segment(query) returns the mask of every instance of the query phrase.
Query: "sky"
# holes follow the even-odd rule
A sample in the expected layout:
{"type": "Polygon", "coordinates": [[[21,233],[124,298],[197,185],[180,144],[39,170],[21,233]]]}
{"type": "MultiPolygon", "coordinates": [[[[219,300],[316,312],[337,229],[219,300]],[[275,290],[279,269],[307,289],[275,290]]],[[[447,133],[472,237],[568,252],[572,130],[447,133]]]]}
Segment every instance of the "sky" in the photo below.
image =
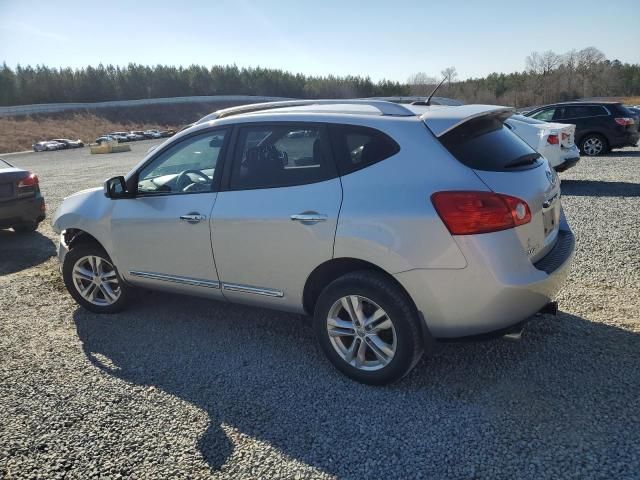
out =
{"type": "Polygon", "coordinates": [[[148,65],[218,65],[235,64],[241,67],[261,66],[314,75],[358,75],[400,81],[419,71],[438,77],[445,67],[455,66],[459,79],[484,76],[492,72],[524,71],[526,56],[533,51],[553,50],[557,53],[594,46],[609,58],[631,63],[640,63],[640,0],[509,0],[439,0],[315,0],[210,0],[98,1],[88,0],[0,0],[0,59],[10,66],[43,64],[52,67],[77,67],[100,64],[126,65],[131,62],[148,65]]]}

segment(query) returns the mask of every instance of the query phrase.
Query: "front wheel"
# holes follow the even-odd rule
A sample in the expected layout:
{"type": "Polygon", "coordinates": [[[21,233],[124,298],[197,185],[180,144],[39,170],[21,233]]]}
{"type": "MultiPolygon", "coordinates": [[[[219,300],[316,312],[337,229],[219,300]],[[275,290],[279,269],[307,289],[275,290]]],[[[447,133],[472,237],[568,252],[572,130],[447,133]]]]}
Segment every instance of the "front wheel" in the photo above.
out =
{"type": "Polygon", "coordinates": [[[88,310],[99,314],[120,312],[125,307],[129,296],[129,287],[125,285],[107,253],[98,245],[91,243],[81,243],[70,250],[65,256],[62,270],[64,283],[67,289],[76,302],[88,310]]]}
{"type": "Polygon", "coordinates": [[[608,151],[608,144],[606,140],[602,135],[596,134],[588,134],[581,140],[580,145],[580,149],[583,154],[589,156],[595,156],[600,155],[608,151]]]}
{"type": "Polygon", "coordinates": [[[371,271],[362,271],[344,275],[327,286],[318,299],[314,314],[314,328],[321,347],[328,358],[337,369],[354,380],[367,384],[382,385],[399,380],[409,372],[421,357],[424,349],[418,315],[413,303],[397,285],[383,274],[371,271]]]}

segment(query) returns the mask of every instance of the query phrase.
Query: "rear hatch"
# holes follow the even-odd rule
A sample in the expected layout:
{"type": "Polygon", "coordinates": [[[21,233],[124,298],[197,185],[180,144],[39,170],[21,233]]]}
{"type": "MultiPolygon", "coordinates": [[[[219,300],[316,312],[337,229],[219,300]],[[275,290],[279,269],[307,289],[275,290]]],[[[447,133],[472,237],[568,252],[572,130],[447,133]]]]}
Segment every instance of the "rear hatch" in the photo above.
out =
{"type": "Polygon", "coordinates": [[[503,124],[513,112],[511,108],[475,105],[470,113],[460,109],[456,116],[456,110],[465,107],[449,107],[448,121],[444,121],[444,112],[427,112],[422,117],[423,121],[456,159],[473,170],[478,177],[495,193],[509,195],[525,201],[528,205],[531,212],[531,221],[514,229],[525,252],[533,263],[537,261],[550,251],[557,238],[560,222],[561,209],[560,194],[560,179],[545,159],[524,141],[503,124]]]}

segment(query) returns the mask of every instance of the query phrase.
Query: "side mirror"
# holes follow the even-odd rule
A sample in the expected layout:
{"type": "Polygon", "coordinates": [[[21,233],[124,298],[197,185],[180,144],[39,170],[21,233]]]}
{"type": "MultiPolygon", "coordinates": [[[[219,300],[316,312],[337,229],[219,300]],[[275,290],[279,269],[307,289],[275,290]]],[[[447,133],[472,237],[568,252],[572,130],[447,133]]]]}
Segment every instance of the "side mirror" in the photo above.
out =
{"type": "Polygon", "coordinates": [[[125,179],[123,176],[117,176],[109,179],[104,182],[104,194],[106,197],[111,199],[126,198],[131,196],[127,191],[125,179]]]}

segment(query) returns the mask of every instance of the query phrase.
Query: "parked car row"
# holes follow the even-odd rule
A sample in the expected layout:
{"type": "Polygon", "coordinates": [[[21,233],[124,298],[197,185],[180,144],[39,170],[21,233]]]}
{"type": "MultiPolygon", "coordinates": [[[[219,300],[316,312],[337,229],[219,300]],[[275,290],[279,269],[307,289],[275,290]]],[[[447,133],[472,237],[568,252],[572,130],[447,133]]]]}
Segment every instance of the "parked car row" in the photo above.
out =
{"type": "Polygon", "coordinates": [[[81,139],[73,140],[62,138],[59,138],[50,140],[37,142],[31,146],[35,152],[44,151],[49,151],[65,149],[74,148],[80,148],[84,146],[84,141],[83,143],[81,139]]]}
{"type": "Polygon", "coordinates": [[[96,138],[95,142],[99,144],[104,143],[102,142],[116,141],[120,143],[135,141],[149,139],[155,139],[169,137],[177,133],[173,130],[166,130],[150,129],[143,131],[133,131],[127,132],[123,131],[111,132],[96,138]]]}
{"type": "Polygon", "coordinates": [[[538,107],[524,113],[525,116],[541,121],[575,125],[575,142],[583,155],[594,156],[606,153],[612,149],[638,145],[640,138],[638,127],[640,120],[640,112],[632,110],[619,102],[605,101],[594,102],[580,101],[557,103],[538,107]]]}

